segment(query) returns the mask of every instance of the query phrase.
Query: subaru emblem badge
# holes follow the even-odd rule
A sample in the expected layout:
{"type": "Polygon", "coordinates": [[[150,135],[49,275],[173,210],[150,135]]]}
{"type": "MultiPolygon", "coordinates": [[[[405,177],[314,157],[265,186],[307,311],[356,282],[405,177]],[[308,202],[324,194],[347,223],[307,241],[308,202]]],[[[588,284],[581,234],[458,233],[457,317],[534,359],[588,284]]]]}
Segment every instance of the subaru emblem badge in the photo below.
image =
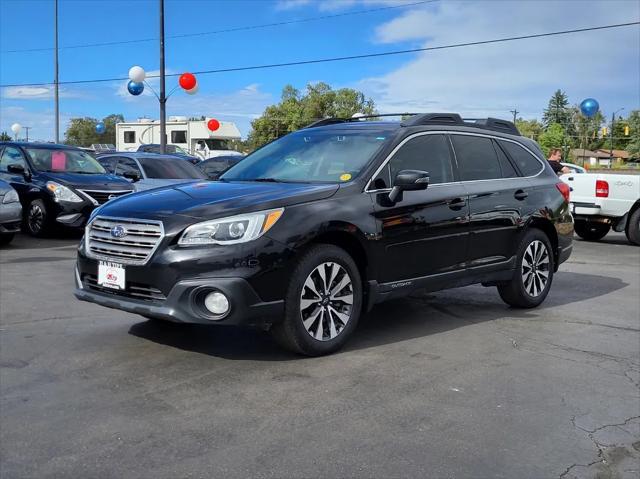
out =
{"type": "Polygon", "coordinates": [[[115,238],[122,238],[126,236],[128,232],[127,231],[122,225],[115,225],[110,231],[111,236],[115,238]]]}

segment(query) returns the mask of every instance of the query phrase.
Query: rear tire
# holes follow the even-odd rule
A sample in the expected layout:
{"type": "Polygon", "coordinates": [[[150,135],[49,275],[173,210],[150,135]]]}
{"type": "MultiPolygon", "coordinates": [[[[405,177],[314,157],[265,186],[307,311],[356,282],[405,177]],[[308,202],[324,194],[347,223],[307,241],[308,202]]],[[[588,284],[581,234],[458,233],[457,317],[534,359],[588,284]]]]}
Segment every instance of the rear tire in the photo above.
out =
{"type": "Polygon", "coordinates": [[[29,234],[36,237],[44,237],[49,233],[50,227],[50,219],[45,205],[43,201],[39,199],[37,199],[30,202],[29,205],[24,214],[24,227],[29,234]]]}
{"type": "Polygon", "coordinates": [[[531,308],[536,307],[544,301],[551,287],[555,267],[554,258],[550,242],[545,233],[537,229],[531,229],[525,233],[518,249],[516,267],[513,278],[510,282],[498,285],[498,291],[504,302],[513,307],[520,308],[531,308]]]}
{"type": "Polygon", "coordinates": [[[576,221],[575,222],[574,226],[576,234],[583,239],[589,241],[597,241],[603,238],[610,231],[611,227],[609,224],[601,223],[595,223],[582,220],[576,221]]]}
{"type": "Polygon", "coordinates": [[[285,299],[285,312],[283,321],[273,325],[270,331],[273,337],[282,347],[297,353],[310,356],[319,356],[335,352],[344,345],[355,330],[362,308],[362,285],[358,267],[346,251],[334,245],[320,244],[311,248],[302,256],[292,272],[285,299]]]}
{"type": "Polygon", "coordinates": [[[632,244],[640,246],[640,208],[637,208],[630,217],[627,224],[625,231],[627,238],[632,244]]]}

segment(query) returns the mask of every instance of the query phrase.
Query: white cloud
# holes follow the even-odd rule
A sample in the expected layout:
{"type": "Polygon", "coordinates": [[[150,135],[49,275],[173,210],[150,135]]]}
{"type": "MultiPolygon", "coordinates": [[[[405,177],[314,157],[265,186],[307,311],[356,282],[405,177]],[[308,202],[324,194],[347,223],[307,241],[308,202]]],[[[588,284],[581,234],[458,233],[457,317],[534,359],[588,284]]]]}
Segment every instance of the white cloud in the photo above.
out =
{"type": "MultiPolygon", "coordinates": [[[[48,100],[54,97],[54,86],[16,86],[14,87],[5,87],[0,90],[0,95],[2,98],[14,100],[48,100]]],[[[82,93],[76,90],[71,90],[63,86],[59,86],[59,96],[62,98],[79,98],[84,97],[82,93]]]]}
{"type": "MultiPolygon", "coordinates": [[[[526,117],[539,117],[549,97],[558,88],[565,90],[574,103],[588,96],[600,99],[603,110],[612,110],[624,106],[629,110],[640,105],[639,55],[640,33],[636,26],[619,29],[424,52],[388,74],[361,80],[356,86],[375,98],[380,111],[456,111],[468,116],[492,116],[509,117],[509,110],[515,107],[526,117]],[[605,102],[623,98],[627,105],[613,105],[605,102]]],[[[381,43],[412,42],[417,47],[427,47],[625,22],[640,18],[640,3],[627,1],[589,2],[493,2],[440,2],[437,8],[419,8],[408,11],[380,26],[375,33],[375,40],[381,43]]]]}

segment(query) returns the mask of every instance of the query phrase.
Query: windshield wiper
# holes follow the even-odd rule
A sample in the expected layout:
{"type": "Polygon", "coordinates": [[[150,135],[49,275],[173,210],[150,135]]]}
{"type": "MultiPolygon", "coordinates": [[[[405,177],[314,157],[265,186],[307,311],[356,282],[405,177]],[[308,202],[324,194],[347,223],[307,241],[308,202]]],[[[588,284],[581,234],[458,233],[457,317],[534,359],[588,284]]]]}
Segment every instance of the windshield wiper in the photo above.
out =
{"type": "Polygon", "coordinates": [[[274,178],[254,178],[256,179],[247,180],[245,181],[264,182],[270,182],[277,183],[281,183],[284,181],[274,178]]]}

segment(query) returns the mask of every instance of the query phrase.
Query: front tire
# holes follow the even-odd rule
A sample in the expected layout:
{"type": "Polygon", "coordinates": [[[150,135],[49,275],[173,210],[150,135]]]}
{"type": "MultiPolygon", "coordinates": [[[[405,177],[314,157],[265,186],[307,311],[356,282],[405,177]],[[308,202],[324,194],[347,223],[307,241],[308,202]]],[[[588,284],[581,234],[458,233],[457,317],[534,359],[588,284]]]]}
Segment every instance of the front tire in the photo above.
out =
{"type": "Polygon", "coordinates": [[[37,237],[43,237],[47,235],[49,231],[49,224],[50,222],[48,213],[45,205],[43,201],[39,199],[31,201],[25,212],[24,225],[27,232],[31,235],[37,237]]]}
{"type": "Polygon", "coordinates": [[[329,354],[338,350],[346,343],[356,327],[362,309],[362,283],[358,268],[349,254],[338,246],[321,244],[314,246],[301,257],[291,276],[285,299],[285,314],[282,322],[274,324],[271,329],[272,336],[284,348],[303,355],[314,356],[329,354]]]}
{"type": "Polygon", "coordinates": [[[628,221],[627,226],[625,231],[627,238],[632,244],[640,246],[640,207],[633,212],[628,221]]]}
{"type": "Polygon", "coordinates": [[[525,233],[518,249],[516,268],[513,278],[510,282],[498,286],[498,291],[504,302],[513,307],[520,308],[531,308],[536,307],[544,301],[551,287],[554,271],[554,259],[550,242],[547,236],[541,230],[531,229],[525,233]]]}
{"type": "Polygon", "coordinates": [[[611,227],[609,224],[603,223],[597,223],[580,220],[575,222],[574,226],[576,234],[583,239],[587,241],[597,241],[603,238],[610,231],[611,227]]]}

